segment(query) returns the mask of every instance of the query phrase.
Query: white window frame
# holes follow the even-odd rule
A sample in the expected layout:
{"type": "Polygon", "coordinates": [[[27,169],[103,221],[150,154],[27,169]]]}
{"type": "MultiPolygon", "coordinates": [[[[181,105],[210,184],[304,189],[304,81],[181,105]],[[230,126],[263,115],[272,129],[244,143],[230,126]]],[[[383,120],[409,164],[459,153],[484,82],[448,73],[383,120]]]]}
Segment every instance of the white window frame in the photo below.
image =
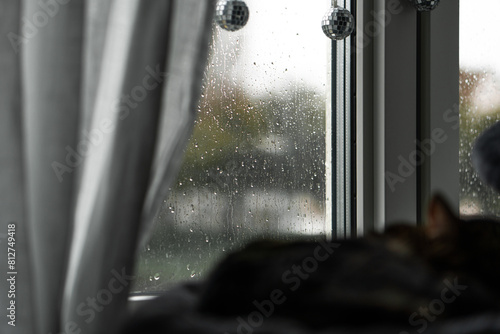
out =
{"type": "Polygon", "coordinates": [[[359,0],[357,8],[357,44],[366,47],[357,47],[356,60],[357,68],[356,135],[357,183],[356,196],[358,236],[373,230],[380,231],[393,222],[421,222],[425,220],[426,204],[433,193],[441,193],[447,198],[458,214],[459,196],[459,184],[458,155],[459,141],[458,118],[459,88],[459,0],[443,0],[433,12],[420,13],[406,0],[379,0],[369,1],[359,0]],[[402,167],[403,160],[409,161],[416,153],[425,156],[421,165],[402,167]],[[429,146],[428,154],[417,147],[417,139],[429,146]],[[396,174],[398,182],[386,182],[390,172],[396,174]],[[430,139],[435,145],[429,144],[430,139]]]}
{"type": "MultiPolygon", "coordinates": [[[[356,234],[357,227],[356,222],[356,204],[355,200],[356,194],[356,178],[355,173],[356,169],[355,142],[356,113],[355,108],[356,92],[353,67],[355,56],[353,48],[356,37],[355,32],[343,40],[332,40],[331,63],[331,87],[328,87],[327,108],[326,143],[326,202],[326,218],[332,227],[332,234],[327,236],[336,239],[350,238],[356,234]]],[[[339,6],[343,7],[355,14],[356,0],[344,0],[337,2],[339,6]]]]}

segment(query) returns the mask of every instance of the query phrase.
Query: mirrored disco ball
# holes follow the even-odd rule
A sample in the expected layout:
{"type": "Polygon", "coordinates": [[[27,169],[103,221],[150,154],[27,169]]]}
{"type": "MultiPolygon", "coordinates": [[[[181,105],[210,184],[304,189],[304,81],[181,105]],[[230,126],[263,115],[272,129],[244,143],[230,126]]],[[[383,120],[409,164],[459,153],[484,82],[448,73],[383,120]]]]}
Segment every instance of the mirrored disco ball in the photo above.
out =
{"type": "Polygon", "coordinates": [[[341,40],[346,38],[353,32],[354,28],[354,17],[347,9],[339,7],[333,7],[324,15],[322,22],[322,27],[323,31],[329,38],[337,40],[341,40]]]}
{"type": "Polygon", "coordinates": [[[440,1],[438,0],[409,0],[417,9],[419,11],[430,11],[437,7],[440,1]]]}
{"type": "Polygon", "coordinates": [[[249,17],[249,10],[244,1],[232,0],[218,0],[216,7],[215,16],[215,20],[220,27],[226,30],[231,31],[235,31],[240,29],[245,26],[248,21],[249,17]]]}

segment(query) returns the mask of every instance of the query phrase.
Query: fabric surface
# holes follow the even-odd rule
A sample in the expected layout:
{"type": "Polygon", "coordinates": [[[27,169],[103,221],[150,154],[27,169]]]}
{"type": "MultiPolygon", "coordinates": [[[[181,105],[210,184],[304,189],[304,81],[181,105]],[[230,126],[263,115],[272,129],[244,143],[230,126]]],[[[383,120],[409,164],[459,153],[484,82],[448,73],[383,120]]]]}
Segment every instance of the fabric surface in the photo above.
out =
{"type": "MultiPolygon", "coordinates": [[[[0,82],[0,161],[2,169],[0,176],[0,247],[6,247],[8,226],[15,224],[16,245],[15,283],[16,297],[0,299],[0,306],[5,310],[15,300],[15,327],[2,320],[0,324],[1,333],[115,333],[126,304],[133,267],[133,259],[140,239],[146,239],[155,213],[180,165],[182,153],[193,124],[208,46],[214,1],[182,0],[86,0],[28,0],[18,1],[0,0],[1,34],[0,67],[2,71],[0,82]]],[[[6,259],[2,258],[0,268],[4,273],[9,272],[6,259]]],[[[0,285],[2,291],[8,291],[11,284],[4,279],[0,285]]]]}
{"type": "MultiPolygon", "coordinates": [[[[2,311],[2,320],[0,324],[0,332],[33,333],[33,313],[31,308],[33,293],[32,284],[33,272],[29,254],[30,244],[27,239],[26,212],[26,197],[24,171],[23,138],[21,107],[21,83],[20,72],[21,60],[18,54],[12,46],[8,38],[0,38],[0,66],[2,73],[0,80],[0,164],[1,168],[0,177],[0,245],[2,257],[0,261],[0,269],[4,275],[10,271],[7,260],[8,251],[8,224],[16,224],[15,235],[16,264],[14,269],[21,274],[16,276],[15,295],[15,328],[7,323],[12,320],[5,315],[8,305],[10,308],[10,299],[7,294],[10,289],[10,284],[7,285],[6,277],[0,281],[1,296],[0,301],[0,307],[2,311]]],[[[21,12],[21,1],[2,1],[0,8],[0,29],[4,34],[19,35],[19,19],[21,12]]]]}
{"type": "Polygon", "coordinates": [[[128,321],[122,328],[119,334],[131,334],[135,333],[152,334],[168,333],[173,334],[239,334],[244,333],[265,334],[378,334],[397,333],[401,334],[416,333],[443,334],[472,334],[495,333],[500,332],[500,314],[494,313],[488,313],[442,321],[437,319],[425,323],[421,321],[406,325],[384,324],[369,324],[360,319],[358,323],[351,326],[335,326],[335,324],[323,329],[311,329],[295,319],[283,318],[272,315],[268,317],[250,319],[246,317],[241,318],[235,317],[211,317],[196,311],[203,283],[179,285],[156,299],[146,302],[138,309],[131,313],[128,321]]]}

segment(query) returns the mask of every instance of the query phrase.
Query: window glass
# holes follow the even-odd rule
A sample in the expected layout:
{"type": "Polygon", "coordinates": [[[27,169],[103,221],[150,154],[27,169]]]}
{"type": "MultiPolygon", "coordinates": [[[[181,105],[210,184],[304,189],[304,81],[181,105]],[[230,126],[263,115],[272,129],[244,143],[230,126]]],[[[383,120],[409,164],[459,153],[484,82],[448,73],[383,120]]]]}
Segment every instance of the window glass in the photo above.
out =
{"type": "Polygon", "coordinates": [[[462,214],[500,215],[500,198],[497,193],[481,182],[472,168],[470,160],[470,152],[475,139],[482,131],[500,119],[500,76],[500,43],[498,43],[498,21],[497,14],[500,10],[500,2],[496,0],[484,0],[479,2],[474,0],[460,0],[460,157],[460,210],[462,214]]]}
{"type": "Polygon", "coordinates": [[[332,230],[325,216],[325,146],[328,67],[331,56],[331,42],[321,31],[321,18],[331,5],[330,0],[309,2],[294,0],[246,0],[250,13],[248,24],[243,29],[233,32],[226,31],[214,25],[212,45],[196,122],[180,174],[156,219],[156,228],[150,242],[139,258],[134,291],[145,292],[160,291],[181,280],[197,279],[204,276],[210,268],[224,253],[238,248],[251,239],[262,235],[275,239],[287,239],[298,236],[326,235],[332,230]]]}

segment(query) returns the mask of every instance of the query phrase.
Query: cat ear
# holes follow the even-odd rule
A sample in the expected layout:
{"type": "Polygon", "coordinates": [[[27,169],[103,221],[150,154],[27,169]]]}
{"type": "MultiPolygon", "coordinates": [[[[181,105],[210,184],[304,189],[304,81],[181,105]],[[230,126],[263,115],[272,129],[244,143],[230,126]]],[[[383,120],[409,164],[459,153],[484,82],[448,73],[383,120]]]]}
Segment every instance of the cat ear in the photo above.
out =
{"type": "Polygon", "coordinates": [[[427,224],[425,228],[426,233],[429,238],[436,238],[444,236],[450,236],[455,234],[458,224],[459,219],[455,215],[447,202],[439,195],[434,195],[430,202],[428,210],[428,217],[427,224]]]}

